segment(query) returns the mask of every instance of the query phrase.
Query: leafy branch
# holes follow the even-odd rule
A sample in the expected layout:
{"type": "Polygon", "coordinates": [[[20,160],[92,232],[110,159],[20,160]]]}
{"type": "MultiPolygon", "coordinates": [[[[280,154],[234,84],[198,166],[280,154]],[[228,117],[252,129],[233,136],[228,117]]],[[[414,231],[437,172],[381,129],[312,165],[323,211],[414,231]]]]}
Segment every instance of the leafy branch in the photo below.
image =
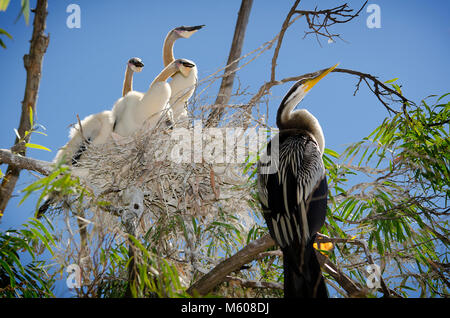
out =
{"type": "MultiPolygon", "coordinates": [[[[49,44],[49,37],[43,33],[46,27],[47,7],[47,0],[38,0],[34,13],[33,30],[29,53],[23,57],[25,67],[27,75],[24,98],[22,102],[22,108],[19,125],[15,142],[12,151],[25,156],[28,141],[29,143],[30,134],[25,133],[31,131],[30,117],[36,112],[37,97],[42,70],[43,57],[49,44]],[[22,142],[18,143],[21,138],[23,138],[22,142]]],[[[0,186],[0,218],[2,216],[14,189],[21,170],[14,166],[8,166],[7,170],[0,186]]],[[[29,7],[28,0],[22,0],[22,12],[27,12],[26,8],[29,7]]],[[[5,7],[5,2],[2,2],[2,7],[5,7]]],[[[34,147],[34,144],[28,144],[28,146],[34,147]]]]}

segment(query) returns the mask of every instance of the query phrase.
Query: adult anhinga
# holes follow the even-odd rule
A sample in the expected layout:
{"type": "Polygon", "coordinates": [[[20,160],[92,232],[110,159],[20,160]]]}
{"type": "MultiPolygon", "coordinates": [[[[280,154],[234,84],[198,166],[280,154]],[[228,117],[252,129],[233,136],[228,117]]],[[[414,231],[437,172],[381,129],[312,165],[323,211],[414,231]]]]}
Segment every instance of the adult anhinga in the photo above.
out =
{"type": "Polygon", "coordinates": [[[317,298],[329,297],[313,245],[316,234],[324,224],[327,208],[327,195],[328,189],[322,157],[325,142],[321,126],[316,118],[305,109],[293,111],[311,88],[334,69],[336,65],[328,69],[307,75],[295,83],[283,99],[277,113],[277,125],[280,131],[276,140],[272,139],[267,147],[267,157],[271,159],[264,163],[262,159],[258,164],[258,189],[264,217],[271,236],[281,248],[283,255],[284,277],[284,297],[296,297],[317,298]],[[276,168],[269,171],[269,167],[275,164],[276,168]],[[274,145],[278,140],[278,150],[274,145]]]}

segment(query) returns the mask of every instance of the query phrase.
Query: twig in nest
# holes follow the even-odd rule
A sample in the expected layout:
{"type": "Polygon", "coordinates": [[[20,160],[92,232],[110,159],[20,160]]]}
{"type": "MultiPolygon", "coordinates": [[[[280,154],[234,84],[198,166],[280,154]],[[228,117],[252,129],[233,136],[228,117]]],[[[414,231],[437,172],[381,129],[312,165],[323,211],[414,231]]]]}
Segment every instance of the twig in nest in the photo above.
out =
{"type": "Polygon", "coordinates": [[[88,141],[85,137],[83,131],[83,130],[80,119],[78,114],[76,115],[79,127],[80,132],[82,139],[85,143],[88,143],[88,141]]]}

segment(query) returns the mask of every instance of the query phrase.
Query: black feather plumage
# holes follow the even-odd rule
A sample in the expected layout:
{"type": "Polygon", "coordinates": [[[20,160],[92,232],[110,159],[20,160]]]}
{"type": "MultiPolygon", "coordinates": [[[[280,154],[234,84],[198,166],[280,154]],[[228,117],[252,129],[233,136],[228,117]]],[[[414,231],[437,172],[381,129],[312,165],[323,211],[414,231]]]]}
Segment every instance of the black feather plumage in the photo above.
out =
{"type": "MultiPolygon", "coordinates": [[[[306,131],[292,129],[281,131],[278,136],[279,140],[278,168],[276,172],[267,174],[263,173],[261,165],[259,166],[258,181],[259,194],[263,210],[263,214],[272,237],[278,244],[283,252],[284,270],[284,287],[285,297],[328,297],[327,291],[315,253],[313,245],[315,236],[324,223],[327,209],[327,183],[320,150],[315,140],[306,131]]],[[[271,156],[271,142],[267,147],[267,155],[271,156]]]]}

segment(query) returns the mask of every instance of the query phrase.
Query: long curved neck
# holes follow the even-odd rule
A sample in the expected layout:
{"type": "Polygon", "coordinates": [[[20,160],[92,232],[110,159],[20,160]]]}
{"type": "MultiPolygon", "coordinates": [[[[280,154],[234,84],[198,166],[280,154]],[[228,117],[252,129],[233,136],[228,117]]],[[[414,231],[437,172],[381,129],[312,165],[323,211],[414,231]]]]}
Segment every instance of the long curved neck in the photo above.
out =
{"type": "Polygon", "coordinates": [[[134,73],[129,66],[127,66],[123,86],[122,96],[124,96],[130,91],[132,91],[133,73],[134,73]]]}
{"type": "Polygon", "coordinates": [[[163,82],[167,81],[167,79],[173,75],[178,71],[176,67],[174,62],[172,62],[162,70],[159,74],[153,81],[150,86],[150,87],[154,85],[155,83],[159,82],[163,82]]]}
{"type": "Polygon", "coordinates": [[[296,124],[292,122],[292,112],[294,108],[298,105],[303,98],[303,96],[299,95],[291,95],[288,93],[284,98],[281,103],[280,107],[278,108],[276,122],[277,126],[280,130],[293,128],[296,124]]]}
{"type": "Polygon", "coordinates": [[[164,42],[163,47],[163,63],[165,67],[167,66],[175,60],[174,56],[173,51],[174,44],[177,39],[177,37],[174,31],[172,29],[167,35],[164,42]]]}
{"type": "Polygon", "coordinates": [[[277,115],[277,125],[280,130],[297,129],[306,131],[312,135],[316,141],[322,154],[323,154],[325,145],[325,141],[322,129],[320,125],[318,120],[309,112],[305,109],[302,109],[293,111],[296,105],[301,101],[302,97],[295,97],[290,100],[284,101],[278,110],[277,115]]]}

